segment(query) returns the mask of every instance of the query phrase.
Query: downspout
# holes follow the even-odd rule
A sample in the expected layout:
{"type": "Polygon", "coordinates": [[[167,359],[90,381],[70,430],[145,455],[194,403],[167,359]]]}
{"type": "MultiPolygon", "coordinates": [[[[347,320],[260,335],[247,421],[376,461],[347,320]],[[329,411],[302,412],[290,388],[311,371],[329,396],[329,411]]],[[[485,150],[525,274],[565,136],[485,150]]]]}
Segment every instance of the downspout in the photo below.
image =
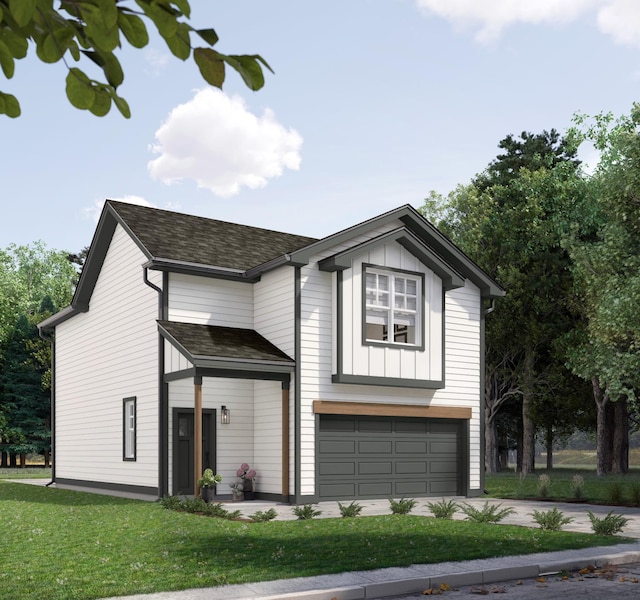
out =
{"type": "Polygon", "coordinates": [[[486,363],[485,330],[486,316],[492,313],[495,309],[495,298],[492,298],[490,306],[483,311],[481,315],[480,346],[480,413],[480,437],[481,441],[480,450],[480,495],[488,493],[485,487],[486,455],[485,432],[485,414],[486,408],[485,404],[486,374],[486,363]]]}
{"type": "Polygon", "coordinates": [[[294,392],[294,502],[299,505],[301,501],[301,400],[301,383],[300,379],[301,369],[301,268],[296,265],[294,273],[294,351],[295,369],[294,392]]]}
{"type": "Polygon", "coordinates": [[[51,380],[50,403],[50,418],[51,440],[50,463],[51,461],[51,481],[44,486],[47,487],[55,483],[55,468],[56,463],[55,456],[55,336],[47,337],[42,330],[38,328],[39,337],[45,341],[51,342],[51,380]]]}
{"type": "MultiPolygon", "coordinates": [[[[162,338],[158,332],[158,407],[159,411],[158,418],[158,494],[160,498],[166,495],[165,483],[164,479],[165,465],[164,459],[167,441],[165,436],[167,435],[164,414],[164,383],[163,379],[164,367],[164,347],[162,338]]],[[[150,281],[148,277],[148,267],[143,267],[143,282],[158,293],[158,319],[162,320],[164,316],[164,294],[162,289],[150,281]]]]}

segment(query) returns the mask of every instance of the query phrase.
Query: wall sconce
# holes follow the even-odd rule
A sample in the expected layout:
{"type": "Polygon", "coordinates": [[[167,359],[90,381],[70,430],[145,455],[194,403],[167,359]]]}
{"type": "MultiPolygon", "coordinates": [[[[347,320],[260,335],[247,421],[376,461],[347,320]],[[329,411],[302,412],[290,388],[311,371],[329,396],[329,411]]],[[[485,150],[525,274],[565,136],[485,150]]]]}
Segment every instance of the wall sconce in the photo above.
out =
{"type": "Polygon", "coordinates": [[[223,405],[221,408],[220,416],[220,420],[221,424],[229,424],[230,422],[230,409],[223,405]]]}

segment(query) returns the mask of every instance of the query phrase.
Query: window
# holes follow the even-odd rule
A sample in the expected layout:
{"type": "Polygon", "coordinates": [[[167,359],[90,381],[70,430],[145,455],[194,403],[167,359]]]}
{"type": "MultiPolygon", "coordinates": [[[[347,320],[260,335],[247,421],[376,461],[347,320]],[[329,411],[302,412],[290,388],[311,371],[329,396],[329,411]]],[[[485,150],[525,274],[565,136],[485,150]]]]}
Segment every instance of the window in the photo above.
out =
{"type": "Polygon", "coordinates": [[[128,461],[136,461],[136,398],[134,397],[123,399],[123,460],[128,461]]]}
{"type": "Polygon", "coordinates": [[[382,342],[417,346],[421,344],[420,324],[422,287],[422,276],[418,274],[409,274],[402,272],[395,272],[366,268],[365,273],[365,340],[369,342],[382,342]]]}

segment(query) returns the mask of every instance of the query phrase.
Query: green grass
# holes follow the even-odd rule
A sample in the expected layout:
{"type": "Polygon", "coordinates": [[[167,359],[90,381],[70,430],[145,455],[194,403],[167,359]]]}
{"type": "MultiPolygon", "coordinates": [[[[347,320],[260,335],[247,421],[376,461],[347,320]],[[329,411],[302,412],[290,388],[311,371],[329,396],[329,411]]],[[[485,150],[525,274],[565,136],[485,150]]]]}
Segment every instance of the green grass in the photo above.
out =
{"type": "Polygon", "coordinates": [[[556,468],[549,471],[542,469],[523,477],[511,470],[495,474],[485,474],[485,488],[488,492],[490,497],[510,499],[539,498],[538,477],[543,473],[548,475],[551,481],[547,499],[559,501],[573,501],[572,479],[574,475],[579,474],[584,480],[582,499],[588,503],[599,504],[617,504],[612,501],[611,495],[617,486],[621,486],[622,498],[619,504],[633,506],[637,504],[633,502],[632,486],[640,484],[640,472],[633,470],[625,475],[613,475],[598,477],[595,472],[578,468],[571,469],[565,468],[556,468]]]}
{"type": "Polygon", "coordinates": [[[0,479],[46,479],[50,479],[52,474],[51,468],[29,466],[26,468],[0,468],[0,479]]]}
{"type": "Polygon", "coordinates": [[[626,538],[562,532],[545,532],[539,529],[501,525],[486,525],[408,515],[372,516],[346,520],[341,518],[250,523],[217,519],[166,510],[154,503],[0,481],[0,518],[3,548],[0,560],[0,588],[4,597],[18,600],[35,598],[58,599],[89,599],[136,593],[145,593],[388,567],[493,557],[622,543],[626,538]]]}

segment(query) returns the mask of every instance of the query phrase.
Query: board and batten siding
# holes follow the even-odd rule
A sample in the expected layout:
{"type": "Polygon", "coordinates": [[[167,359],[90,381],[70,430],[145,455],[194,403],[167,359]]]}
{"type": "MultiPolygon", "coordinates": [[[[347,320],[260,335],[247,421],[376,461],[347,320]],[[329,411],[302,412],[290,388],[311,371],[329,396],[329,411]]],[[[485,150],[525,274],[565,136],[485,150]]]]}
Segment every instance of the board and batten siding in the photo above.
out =
{"type": "Polygon", "coordinates": [[[219,326],[247,328],[253,328],[253,286],[247,283],[180,274],[170,273],[169,278],[168,307],[168,319],[172,321],[219,326]]]}
{"type": "MultiPolygon", "coordinates": [[[[313,258],[308,265],[301,269],[301,348],[302,362],[300,366],[301,412],[301,448],[302,495],[315,494],[315,418],[312,405],[314,400],[356,402],[391,403],[440,406],[471,407],[469,461],[470,475],[469,484],[470,490],[478,490],[480,483],[480,320],[481,301],[479,289],[469,281],[463,288],[451,290],[445,294],[445,359],[444,363],[445,387],[437,390],[341,384],[332,383],[331,378],[334,368],[332,337],[336,339],[334,326],[336,313],[335,300],[336,275],[318,270],[317,261],[343,250],[345,246],[333,248],[313,258]]],[[[369,239],[400,226],[399,222],[369,233],[369,239]]],[[[363,236],[352,243],[360,243],[367,240],[363,236]]]]}
{"type": "Polygon", "coordinates": [[[378,247],[371,251],[353,258],[352,268],[343,271],[343,304],[342,308],[343,320],[343,373],[353,375],[439,381],[443,379],[442,359],[442,280],[398,243],[389,243],[378,247]],[[419,317],[422,322],[421,329],[425,337],[424,350],[368,344],[362,344],[363,311],[362,286],[363,264],[371,264],[377,267],[395,269],[423,274],[424,278],[424,297],[422,301],[423,311],[419,317]]]}
{"type": "MultiPolygon", "coordinates": [[[[143,282],[142,264],[147,260],[125,231],[117,225],[91,299],[89,311],[76,316],[56,326],[56,445],[55,449],[56,477],[61,478],[158,488],[158,341],[157,326],[158,294],[143,282]],[[123,398],[136,397],[136,461],[123,461],[123,398]]],[[[161,273],[149,272],[149,280],[157,286],[163,285],[161,273]]]]}

